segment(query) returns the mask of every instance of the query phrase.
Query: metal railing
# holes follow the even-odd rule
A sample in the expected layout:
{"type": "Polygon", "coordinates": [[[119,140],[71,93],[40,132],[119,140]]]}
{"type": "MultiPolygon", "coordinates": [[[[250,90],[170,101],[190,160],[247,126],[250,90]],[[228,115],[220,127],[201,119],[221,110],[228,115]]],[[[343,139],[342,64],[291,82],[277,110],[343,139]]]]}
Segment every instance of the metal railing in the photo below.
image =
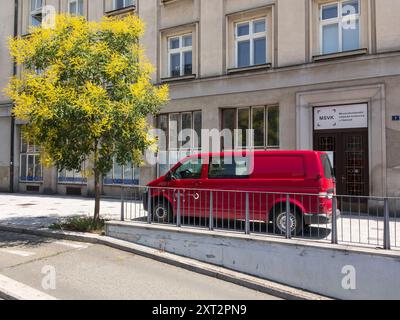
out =
{"type": "Polygon", "coordinates": [[[256,191],[166,188],[137,186],[121,189],[121,221],[135,221],[149,224],[153,223],[214,230],[223,230],[231,232],[290,238],[303,239],[341,244],[361,245],[387,249],[400,248],[400,198],[388,197],[368,197],[340,196],[325,194],[289,193],[277,193],[256,191]]]}

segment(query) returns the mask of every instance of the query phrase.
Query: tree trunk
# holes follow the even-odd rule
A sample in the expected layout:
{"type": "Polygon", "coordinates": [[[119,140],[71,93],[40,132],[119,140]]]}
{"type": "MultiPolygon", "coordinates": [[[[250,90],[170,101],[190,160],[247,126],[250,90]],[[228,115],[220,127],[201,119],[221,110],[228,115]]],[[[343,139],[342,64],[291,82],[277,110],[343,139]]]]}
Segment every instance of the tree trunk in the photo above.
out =
{"type": "Polygon", "coordinates": [[[95,221],[99,221],[100,219],[100,197],[101,193],[100,186],[100,175],[97,169],[94,170],[95,186],[95,202],[94,215],[94,219],[95,221]]]}
{"type": "Polygon", "coordinates": [[[93,168],[95,183],[95,200],[94,217],[94,221],[99,221],[100,219],[100,197],[101,193],[100,186],[100,173],[98,169],[99,152],[98,151],[98,142],[96,139],[95,143],[94,156],[94,168],[93,168]]]}

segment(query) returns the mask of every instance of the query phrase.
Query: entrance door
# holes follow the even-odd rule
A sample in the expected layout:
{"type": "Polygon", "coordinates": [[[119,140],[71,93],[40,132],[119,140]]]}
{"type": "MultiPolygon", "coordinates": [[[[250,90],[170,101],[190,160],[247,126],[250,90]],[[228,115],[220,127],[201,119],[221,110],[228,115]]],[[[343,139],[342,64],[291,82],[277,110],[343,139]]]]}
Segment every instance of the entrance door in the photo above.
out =
{"type": "Polygon", "coordinates": [[[350,130],[336,130],[314,131],[314,150],[321,151],[329,151],[333,153],[333,162],[337,185],[337,195],[364,196],[369,196],[369,170],[368,129],[352,129],[350,130]]]}

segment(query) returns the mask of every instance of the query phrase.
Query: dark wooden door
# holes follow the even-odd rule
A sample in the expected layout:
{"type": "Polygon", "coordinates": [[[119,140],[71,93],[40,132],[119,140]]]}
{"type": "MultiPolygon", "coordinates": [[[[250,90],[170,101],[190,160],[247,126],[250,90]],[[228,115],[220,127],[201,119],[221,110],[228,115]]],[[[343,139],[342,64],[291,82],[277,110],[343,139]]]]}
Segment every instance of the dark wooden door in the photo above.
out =
{"type": "Polygon", "coordinates": [[[337,191],[337,195],[365,196],[369,196],[369,160],[368,133],[368,129],[354,129],[350,130],[344,130],[314,131],[314,150],[321,151],[331,151],[334,155],[334,162],[333,164],[335,172],[337,191]]]}

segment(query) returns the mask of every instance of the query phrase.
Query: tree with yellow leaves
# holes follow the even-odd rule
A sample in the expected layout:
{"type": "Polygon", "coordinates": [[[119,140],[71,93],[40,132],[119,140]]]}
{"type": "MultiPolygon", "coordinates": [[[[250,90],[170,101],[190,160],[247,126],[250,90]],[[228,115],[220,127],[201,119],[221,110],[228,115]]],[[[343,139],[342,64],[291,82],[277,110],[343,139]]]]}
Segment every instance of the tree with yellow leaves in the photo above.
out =
{"type": "Polygon", "coordinates": [[[101,177],[111,170],[114,158],[120,166],[131,162],[137,165],[142,161],[142,154],[156,142],[147,135],[150,126],[146,121],[148,114],[156,114],[164,103],[168,100],[168,88],[164,86],[156,87],[151,82],[151,75],[153,68],[144,55],[139,40],[144,30],[144,25],[138,17],[130,15],[122,19],[114,18],[105,18],[100,22],[88,22],[82,17],[74,17],[67,15],[57,15],[54,28],[33,27],[30,32],[29,36],[10,39],[9,45],[11,54],[22,70],[19,77],[12,78],[6,91],[14,102],[13,112],[16,117],[27,122],[26,129],[27,136],[41,146],[44,153],[43,158],[47,164],[55,164],[60,170],[67,169],[80,171],[82,163],[89,160],[93,163],[93,172],[95,183],[95,220],[99,219],[101,177]]]}

